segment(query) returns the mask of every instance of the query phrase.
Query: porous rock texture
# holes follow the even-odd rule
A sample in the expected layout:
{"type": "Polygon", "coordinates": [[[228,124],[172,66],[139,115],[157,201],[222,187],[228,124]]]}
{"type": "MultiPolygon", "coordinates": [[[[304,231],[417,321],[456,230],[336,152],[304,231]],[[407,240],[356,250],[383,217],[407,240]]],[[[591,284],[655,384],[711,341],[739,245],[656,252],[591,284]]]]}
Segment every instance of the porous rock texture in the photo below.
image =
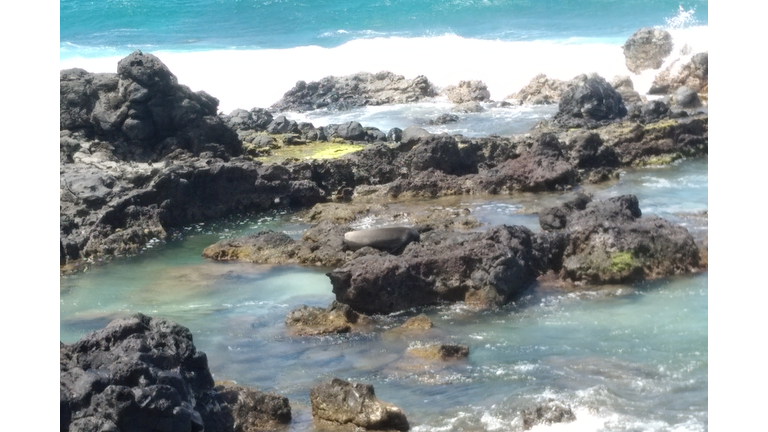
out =
{"type": "Polygon", "coordinates": [[[623,46],[626,66],[631,72],[638,74],[647,69],[657,69],[661,67],[665,58],[672,52],[673,44],[672,37],[670,33],[664,30],[654,28],[646,27],[640,29],[630,36],[623,46]]]}
{"type": "Polygon", "coordinates": [[[605,123],[623,118],[628,113],[621,95],[601,76],[593,74],[588,76],[577,77],[574,81],[582,81],[572,85],[563,92],[558,107],[558,111],[554,118],[558,122],[569,127],[582,127],[600,122],[605,123]]]}
{"type": "Polygon", "coordinates": [[[684,86],[689,88],[698,93],[708,93],[708,52],[702,52],[691,56],[689,61],[685,62],[681,59],[675,61],[657,75],[654,79],[648,94],[670,94],[675,92],[679,88],[684,86]]]}
{"type": "Polygon", "coordinates": [[[370,323],[370,319],[366,316],[354,311],[347,305],[334,301],[327,308],[313,307],[304,305],[289,312],[285,320],[286,326],[293,335],[302,336],[312,336],[316,335],[348,333],[354,330],[365,326],[370,323]]]}
{"type": "Polygon", "coordinates": [[[514,100],[524,104],[533,105],[551,104],[558,103],[562,94],[569,86],[569,82],[547,77],[545,74],[538,74],[525,86],[521,90],[506,97],[505,100],[514,100]]]}
{"type": "Polygon", "coordinates": [[[470,81],[460,81],[458,85],[455,86],[451,85],[442,90],[441,94],[446,96],[452,102],[456,104],[461,104],[467,102],[483,102],[490,101],[490,93],[486,85],[483,81],[475,80],[470,81]]]}
{"type": "Polygon", "coordinates": [[[566,246],[563,253],[561,276],[566,279],[597,284],[630,282],[696,271],[699,267],[700,254],[692,236],[684,227],[676,225],[656,216],[642,216],[636,195],[624,195],[601,201],[592,201],[584,195],[580,195],[560,206],[548,209],[540,213],[540,222],[543,230],[550,232],[566,232],[566,246]]]}
{"type": "Polygon", "coordinates": [[[368,430],[383,431],[407,431],[410,427],[404,412],[393,404],[381,401],[375,396],[373,385],[360,383],[351,383],[338,378],[334,378],[311,389],[310,396],[313,418],[337,425],[351,425],[368,430]]]}
{"type": "Polygon", "coordinates": [[[60,419],[62,431],[156,431],[173,432],[206,431],[222,432],[263,430],[291,421],[290,407],[286,398],[243,388],[223,390],[214,388],[214,381],[208,368],[206,355],[195,348],[190,330],[171,321],[138,314],[128,318],[115,320],[103,329],[93,332],[72,345],[60,344],[60,419]],[[248,399],[248,409],[244,409],[240,394],[248,399]]]}
{"type": "Polygon", "coordinates": [[[416,102],[425,98],[434,96],[438,93],[435,88],[426,77],[420,75],[412,79],[386,71],[375,74],[364,72],[342,77],[329,76],[317,81],[310,82],[300,81],[278,101],[270,107],[275,110],[308,111],[323,108],[333,110],[346,110],[360,106],[416,102]]]}

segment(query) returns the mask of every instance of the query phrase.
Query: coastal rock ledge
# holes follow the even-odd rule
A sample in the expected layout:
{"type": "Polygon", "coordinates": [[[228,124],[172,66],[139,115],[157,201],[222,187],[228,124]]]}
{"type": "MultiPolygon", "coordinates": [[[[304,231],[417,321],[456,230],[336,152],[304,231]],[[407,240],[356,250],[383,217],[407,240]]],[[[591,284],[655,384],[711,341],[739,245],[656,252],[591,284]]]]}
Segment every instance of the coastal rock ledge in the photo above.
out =
{"type": "Polygon", "coordinates": [[[287,398],[258,391],[240,386],[215,386],[204,353],[196,350],[190,330],[171,321],[138,314],[131,317],[113,321],[103,329],[93,332],[72,345],[60,344],[60,430],[71,432],[101,431],[226,432],[241,432],[263,430],[274,430],[277,425],[288,423],[292,418],[287,398]]]}

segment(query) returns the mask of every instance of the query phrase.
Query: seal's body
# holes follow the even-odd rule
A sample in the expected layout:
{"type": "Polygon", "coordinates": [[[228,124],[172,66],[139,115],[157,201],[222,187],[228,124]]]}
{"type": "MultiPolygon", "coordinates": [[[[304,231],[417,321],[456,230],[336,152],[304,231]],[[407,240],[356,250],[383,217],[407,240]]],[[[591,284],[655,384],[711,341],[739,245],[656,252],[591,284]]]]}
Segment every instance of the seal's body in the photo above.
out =
{"type": "Polygon", "coordinates": [[[412,241],[419,240],[419,233],[415,229],[406,227],[385,227],[347,232],[344,236],[344,241],[349,249],[354,250],[367,246],[383,250],[396,250],[402,248],[412,241]]]}

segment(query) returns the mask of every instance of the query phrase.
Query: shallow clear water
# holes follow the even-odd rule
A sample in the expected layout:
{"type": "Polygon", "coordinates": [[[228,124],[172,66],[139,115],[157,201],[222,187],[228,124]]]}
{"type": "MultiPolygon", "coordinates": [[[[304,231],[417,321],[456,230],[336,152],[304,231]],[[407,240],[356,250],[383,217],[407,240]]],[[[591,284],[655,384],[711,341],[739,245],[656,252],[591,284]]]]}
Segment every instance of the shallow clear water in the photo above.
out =
{"type": "MultiPolygon", "coordinates": [[[[436,328],[419,336],[402,338],[385,333],[386,328],[399,324],[416,310],[383,318],[381,328],[372,334],[293,339],[285,334],[284,319],[288,311],[302,304],[325,306],[334,299],[325,268],[284,267],[210,262],[199,257],[203,248],[219,239],[269,228],[283,230],[297,238],[306,226],[289,214],[270,213],[193,226],[176,233],[174,240],[154,244],[139,255],[100,266],[92,265],[86,272],[61,279],[60,338],[71,343],[89,331],[101,328],[113,318],[138,312],[172,319],[192,329],[196,346],[207,354],[214,377],[233,381],[289,396],[295,418],[289,430],[313,430],[308,394],[311,387],[332,376],[372,383],[379,397],[404,408],[415,431],[472,431],[522,430],[517,412],[535,402],[554,398],[572,405],[578,421],[534,430],[647,431],[707,431],[708,408],[708,277],[706,273],[678,277],[632,286],[614,286],[565,292],[546,286],[536,287],[516,303],[494,311],[479,312],[457,305],[425,309],[436,328]],[[403,353],[410,344],[444,341],[469,345],[469,360],[443,365],[423,365],[403,353]]],[[[628,170],[615,183],[585,188],[600,198],[630,192],[638,195],[644,215],[654,213],[688,223],[691,230],[706,236],[706,217],[689,217],[707,209],[707,160],[685,160],[671,167],[628,170]]],[[[499,197],[450,197],[425,203],[436,208],[468,208],[481,222],[519,224],[538,230],[535,211],[564,198],[562,193],[499,197]]]]}
{"type": "Polygon", "coordinates": [[[454,104],[444,100],[418,103],[362,107],[346,111],[337,111],[317,110],[305,113],[283,113],[287,118],[299,122],[310,122],[316,127],[325,126],[329,124],[339,124],[351,121],[356,121],[367,127],[376,127],[385,133],[392,128],[404,129],[409,126],[419,126],[432,133],[460,134],[469,137],[480,137],[495,134],[502,136],[525,133],[540,121],[551,117],[557,110],[557,105],[495,107],[491,104],[484,104],[484,111],[476,113],[453,113],[454,104]],[[456,114],[459,121],[442,125],[426,125],[428,121],[433,120],[444,114],[456,114]]]}

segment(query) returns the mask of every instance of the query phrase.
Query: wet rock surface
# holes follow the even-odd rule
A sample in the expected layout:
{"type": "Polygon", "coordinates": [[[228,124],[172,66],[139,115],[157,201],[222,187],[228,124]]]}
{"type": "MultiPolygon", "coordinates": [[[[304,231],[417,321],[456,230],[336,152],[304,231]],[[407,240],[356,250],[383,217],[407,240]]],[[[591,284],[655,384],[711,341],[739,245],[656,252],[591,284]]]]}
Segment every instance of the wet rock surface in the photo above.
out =
{"type": "Polygon", "coordinates": [[[540,405],[528,408],[520,412],[523,423],[523,430],[529,430],[535,426],[540,424],[549,425],[556,423],[565,423],[575,421],[576,417],[569,405],[555,400],[551,399],[540,405]]]}
{"type": "Polygon", "coordinates": [[[403,410],[391,404],[380,400],[375,395],[373,386],[369,384],[357,383],[351,383],[337,378],[333,378],[310,390],[310,395],[312,414],[315,419],[337,425],[353,425],[366,430],[389,431],[406,431],[411,429],[403,410]]]}
{"type": "Polygon", "coordinates": [[[540,268],[545,264],[544,251],[538,249],[539,242],[527,228],[502,226],[491,228],[483,233],[463,233],[437,230],[423,233],[420,242],[410,243],[400,255],[379,254],[357,257],[329,273],[337,301],[347,304],[355,310],[365,313],[388,313],[443,302],[465,301],[469,303],[484,305],[500,305],[519,295],[534,281],[540,268]]]}
{"type": "Polygon", "coordinates": [[[428,361],[449,361],[466,359],[469,355],[469,349],[466,345],[452,344],[444,344],[438,343],[436,344],[422,345],[410,347],[406,352],[410,355],[415,356],[428,361]]]}
{"type": "Polygon", "coordinates": [[[625,195],[602,201],[592,201],[582,194],[556,208],[548,209],[540,214],[541,228],[550,232],[567,232],[566,246],[563,255],[561,277],[575,281],[581,281],[596,284],[628,282],[696,271],[700,264],[699,250],[689,232],[684,228],[656,216],[642,217],[637,198],[632,195],[625,195]]]}
{"type": "Polygon", "coordinates": [[[358,313],[354,311],[347,305],[335,301],[326,308],[312,307],[305,305],[293,310],[287,315],[285,323],[291,333],[298,336],[309,336],[346,333],[366,327],[370,323],[370,319],[366,316],[358,313]]]}
{"type": "Polygon", "coordinates": [[[195,348],[190,330],[170,321],[137,314],[130,318],[115,320],[104,329],[93,332],[74,344],[60,346],[60,401],[61,430],[76,431],[109,430],[160,430],[173,432],[258,430],[290,421],[290,409],[287,399],[243,388],[236,391],[249,397],[249,409],[240,409],[243,404],[232,398],[230,392],[215,390],[213,378],[208,368],[206,355],[195,348]],[[235,426],[249,424],[248,428],[235,426]]]}

